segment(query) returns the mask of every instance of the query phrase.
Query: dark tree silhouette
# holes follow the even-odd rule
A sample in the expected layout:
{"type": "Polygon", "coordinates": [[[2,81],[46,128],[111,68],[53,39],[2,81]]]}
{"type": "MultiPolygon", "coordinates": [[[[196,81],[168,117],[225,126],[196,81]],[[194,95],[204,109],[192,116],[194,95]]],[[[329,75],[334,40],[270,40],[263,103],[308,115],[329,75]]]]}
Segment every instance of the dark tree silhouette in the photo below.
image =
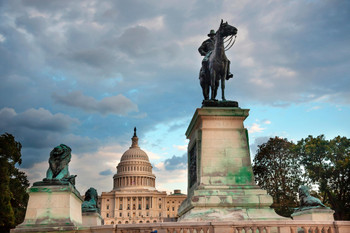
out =
{"type": "Polygon", "coordinates": [[[29,186],[29,183],[25,174],[19,170],[16,166],[21,164],[21,144],[15,140],[15,138],[10,134],[6,133],[0,136],[0,211],[0,232],[7,232],[23,221],[25,213],[28,197],[26,190],[29,186]]]}

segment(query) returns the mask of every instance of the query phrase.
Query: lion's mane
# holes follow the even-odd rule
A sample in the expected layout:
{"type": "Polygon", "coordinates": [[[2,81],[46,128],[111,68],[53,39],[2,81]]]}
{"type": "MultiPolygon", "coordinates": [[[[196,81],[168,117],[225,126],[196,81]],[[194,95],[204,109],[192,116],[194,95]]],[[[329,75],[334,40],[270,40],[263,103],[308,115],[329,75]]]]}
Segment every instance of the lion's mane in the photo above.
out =
{"type": "MultiPolygon", "coordinates": [[[[61,171],[67,167],[71,159],[71,148],[63,144],[60,144],[60,145],[56,147],[50,152],[49,165],[50,168],[52,172],[53,176],[52,178],[56,178],[60,173],[61,171]]],[[[67,172],[68,174],[65,174],[64,178],[68,177],[69,175],[69,173],[67,172]]]]}

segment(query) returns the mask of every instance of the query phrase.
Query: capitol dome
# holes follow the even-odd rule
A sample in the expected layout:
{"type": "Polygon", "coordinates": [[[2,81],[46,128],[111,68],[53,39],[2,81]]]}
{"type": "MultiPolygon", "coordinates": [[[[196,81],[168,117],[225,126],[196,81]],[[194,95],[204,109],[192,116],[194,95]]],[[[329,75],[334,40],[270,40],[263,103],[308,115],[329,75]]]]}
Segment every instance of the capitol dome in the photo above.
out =
{"type": "Polygon", "coordinates": [[[138,138],[136,134],[136,128],[135,126],[133,138],[131,138],[132,142],[131,146],[122,156],[120,162],[117,167],[117,174],[114,175],[114,185],[113,189],[155,189],[155,176],[152,172],[152,167],[148,157],[146,153],[139,147],[138,142],[138,138]]]}

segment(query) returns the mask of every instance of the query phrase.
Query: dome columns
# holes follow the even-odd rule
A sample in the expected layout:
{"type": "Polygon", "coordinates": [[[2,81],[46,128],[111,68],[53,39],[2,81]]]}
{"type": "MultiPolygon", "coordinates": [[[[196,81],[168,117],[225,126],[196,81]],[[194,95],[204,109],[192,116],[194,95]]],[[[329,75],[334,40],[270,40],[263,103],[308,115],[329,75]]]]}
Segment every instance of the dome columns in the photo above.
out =
{"type": "Polygon", "coordinates": [[[155,188],[155,177],[143,176],[121,176],[119,177],[115,177],[114,180],[114,189],[119,188],[142,186],[143,187],[151,187],[155,188]]]}

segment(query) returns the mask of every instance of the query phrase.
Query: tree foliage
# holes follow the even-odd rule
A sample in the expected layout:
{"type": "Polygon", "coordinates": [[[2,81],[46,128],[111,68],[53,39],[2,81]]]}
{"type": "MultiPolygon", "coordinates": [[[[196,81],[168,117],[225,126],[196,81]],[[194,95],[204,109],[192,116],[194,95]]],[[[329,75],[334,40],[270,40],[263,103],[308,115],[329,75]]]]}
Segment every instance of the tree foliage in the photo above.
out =
{"type": "Polygon", "coordinates": [[[326,140],[323,134],[317,137],[310,136],[297,142],[297,144],[288,141],[277,137],[268,139],[269,141],[259,146],[254,161],[253,169],[258,185],[267,191],[273,198],[274,202],[272,206],[279,215],[288,216],[292,213],[292,208],[298,206],[297,197],[297,192],[298,188],[301,184],[306,183],[317,189],[312,191],[312,195],[320,198],[323,203],[335,211],[334,219],[339,220],[350,220],[350,139],[338,136],[331,140],[326,140]]]}
{"type": "Polygon", "coordinates": [[[21,164],[21,144],[15,140],[15,138],[10,134],[4,133],[6,134],[0,135],[0,193],[1,191],[0,200],[0,232],[9,232],[9,229],[13,228],[17,225],[23,221],[25,213],[27,201],[28,201],[28,195],[25,190],[29,187],[29,183],[25,174],[19,170],[16,166],[21,164]]]}
{"type": "Polygon", "coordinates": [[[317,137],[309,136],[305,139],[300,140],[297,145],[298,152],[301,156],[301,160],[308,176],[312,182],[318,186],[319,195],[324,203],[336,211],[334,216],[336,220],[350,220],[350,139],[338,136],[331,140],[326,140],[323,134],[317,137]]]}
{"type": "Polygon", "coordinates": [[[274,138],[270,138],[268,142],[261,145],[259,147],[253,163],[253,170],[255,177],[255,179],[259,186],[264,189],[272,196],[274,201],[272,206],[278,214],[288,217],[293,213],[293,208],[297,207],[298,205],[297,195],[299,186],[304,183],[302,179],[302,171],[299,163],[298,156],[295,152],[294,148],[294,144],[286,139],[276,137],[274,138]]]}

